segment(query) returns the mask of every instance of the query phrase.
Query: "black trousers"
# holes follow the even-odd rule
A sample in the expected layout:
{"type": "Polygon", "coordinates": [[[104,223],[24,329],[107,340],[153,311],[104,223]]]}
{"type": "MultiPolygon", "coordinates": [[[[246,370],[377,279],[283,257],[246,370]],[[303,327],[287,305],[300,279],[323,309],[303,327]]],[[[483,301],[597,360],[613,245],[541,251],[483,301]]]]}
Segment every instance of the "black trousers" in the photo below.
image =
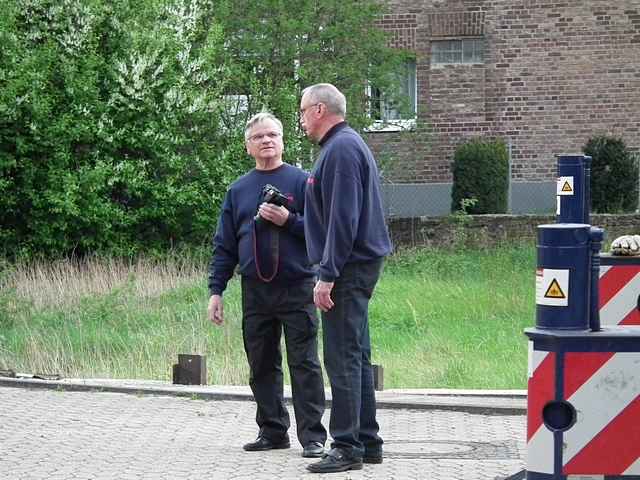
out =
{"type": "Polygon", "coordinates": [[[378,434],[379,428],[376,418],[376,405],[371,358],[371,349],[368,318],[368,305],[381,272],[383,260],[379,259],[370,262],[346,264],[340,276],[336,279],[331,295],[335,306],[328,311],[322,313],[323,329],[324,363],[331,384],[332,402],[330,421],[330,431],[333,438],[332,448],[339,448],[346,451],[350,456],[361,457],[366,453],[372,455],[379,454],[383,441],[378,434]]]}
{"type": "Polygon", "coordinates": [[[282,328],[284,332],[288,364],[290,372],[294,413],[296,418],[298,439],[303,446],[312,441],[326,442],[327,433],[321,422],[325,406],[324,388],[320,363],[318,358],[317,337],[319,323],[313,301],[314,278],[308,278],[287,286],[264,282],[244,276],[242,280],[243,335],[244,345],[250,369],[250,384],[257,406],[256,421],[260,429],[260,434],[274,442],[284,438],[290,425],[290,419],[283,401],[283,385],[282,358],[280,343],[282,328]]]}

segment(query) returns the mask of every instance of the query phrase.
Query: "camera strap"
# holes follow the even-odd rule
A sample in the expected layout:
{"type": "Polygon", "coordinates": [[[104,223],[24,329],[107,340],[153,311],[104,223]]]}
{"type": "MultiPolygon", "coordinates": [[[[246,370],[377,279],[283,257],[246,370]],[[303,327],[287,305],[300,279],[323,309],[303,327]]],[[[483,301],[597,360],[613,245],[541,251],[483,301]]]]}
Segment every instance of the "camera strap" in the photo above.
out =
{"type": "Polygon", "coordinates": [[[261,272],[259,258],[257,244],[257,233],[256,222],[254,219],[253,224],[253,240],[254,260],[256,268],[256,272],[259,279],[264,282],[270,282],[274,279],[278,272],[279,262],[279,228],[272,224],[268,225],[269,229],[270,243],[270,252],[273,263],[273,270],[272,275],[267,278],[264,277],[261,272]]]}

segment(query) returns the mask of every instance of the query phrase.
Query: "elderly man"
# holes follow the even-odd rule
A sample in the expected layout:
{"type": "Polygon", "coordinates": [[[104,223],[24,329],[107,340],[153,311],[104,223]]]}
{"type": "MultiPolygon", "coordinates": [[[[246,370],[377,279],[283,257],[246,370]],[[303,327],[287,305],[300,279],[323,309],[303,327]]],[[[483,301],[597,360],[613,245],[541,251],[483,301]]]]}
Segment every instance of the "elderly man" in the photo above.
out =
{"type": "Polygon", "coordinates": [[[303,227],[304,198],[307,175],[301,170],[282,162],[283,132],[281,121],[269,113],[260,113],[251,118],[246,125],[245,136],[247,153],[255,159],[255,168],[234,182],[226,194],[213,243],[214,250],[209,271],[210,300],[208,310],[209,320],[218,325],[223,323],[223,292],[237,264],[241,275],[243,341],[250,369],[250,385],[257,404],[256,420],[259,427],[258,439],[243,446],[246,451],[256,451],[290,448],[288,429],[291,422],[283,401],[283,380],[280,340],[283,326],[286,344],[298,438],[303,447],[303,457],[319,457],[323,455],[327,433],[321,422],[325,404],[324,387],[317,349],[318,320],[313,302],[314,271],[307,258],[303,227]]]}
{"type": "Polygon", "coordinates": [[[314,289],[314,303],[322,310],[324,357],[325,367],[331,384],[332,400],[330,431],[333,438],[332,448],[322,460],[307,467],[311,472],[324,473],[361,469],[364,463],[382,463],[382,442],[378,433],[368,320],[368,304],[380,274],[384,257],[391,252],[391,245],[384,219],[377,166],[371,152],[360,136],[345,122],[346,102],[344,95],[332,84],[316,84],[304,90],[300,105],[300,124],[309,138],[320,145],[321,149],[307,184],[305,222],[305,234],[310,262],[319,265],[319,278],[314,289]]]}

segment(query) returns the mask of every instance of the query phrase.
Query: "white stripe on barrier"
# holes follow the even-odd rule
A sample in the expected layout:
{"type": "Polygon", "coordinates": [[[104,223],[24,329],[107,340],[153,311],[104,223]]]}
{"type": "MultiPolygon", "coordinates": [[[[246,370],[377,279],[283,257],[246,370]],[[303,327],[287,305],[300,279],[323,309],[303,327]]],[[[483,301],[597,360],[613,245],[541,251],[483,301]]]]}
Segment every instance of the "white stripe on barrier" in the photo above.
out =
{"type": "Polygon", "coordinates": [[[637,308],[638,296],[640,289],[640,273],[638,273],[605,304],[599,311],[602,324],[609,325],[617,325],[635,308],[637,308]]]}
{"type": "Polygon", "coordinates": [[[611,266],[605,266],[601,265],[600,267],[599,274],[599,278],[602,278],[605,273],[610,269],[613,267],[611,266]]]}
{"type": "Polygon", "coordinates": [[[640,352],[623,352],[617,353],[580,387],[568,400],[575,408],[577,412],[577,419],[576,424],[564,433],[565,449],[563,453],[563,465],[565,465],[578,453],[629,404],[640,394],[640,352]]]}
{"type": "Polygon", "coordinates": [[[554,439],[553,434],[546,426],[542,425],[530,440],[527,445],[527,471],[550,474],[554,474],[554,439]]]}
{"type": "Polygon", "coordinates": [[[528,343],[528,378],[532,377],[535,371],[546,357],[550,353],[546,351],[534,350],[534,342],[530,340],[528,343]]]}
{"type": "Polygon", "coordinates": [[[639,458],[622,473],[625,475],[640,475],[640,458],[639,458]]]}
{"type": "MultiPolygon", "coordinates": [[[[528,442],[527,447],[527,471],[551,474],[554,474],[554,442],[553,433],[542,424],[528,442]]],[[[539,350],[534,350],[534,341],[528,341],[528,354],[529,358],[528,363],[529,378],[533,377],[537,369],[549,354],[550,352],[539,350]]],[[[542,411],[538,412],[528,412],[528,415],[542,415],[542,411]]]]}

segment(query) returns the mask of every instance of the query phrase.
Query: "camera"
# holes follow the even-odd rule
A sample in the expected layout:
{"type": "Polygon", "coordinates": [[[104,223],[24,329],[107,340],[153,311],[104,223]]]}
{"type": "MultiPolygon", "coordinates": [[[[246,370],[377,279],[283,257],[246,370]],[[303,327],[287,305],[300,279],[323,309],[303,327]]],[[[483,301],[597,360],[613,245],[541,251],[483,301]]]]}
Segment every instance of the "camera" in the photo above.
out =
{"type": "Polygon", "coordinates": [[[268,203],[273,204],[277,206],[286,206],[288,203],[288,198],[284,195],[275,187],[269,184],[268,184],[263,187],[262,192],[263,203],[268,203]]]}
{"type": "MultiPolygon", "coordinates": [[[[261,203],[267,203],[272,204],[278,206],[287,206],[289,201],[288,197],[284,195],[275,187],[269,184],[267,184],[263,187],[261,195],[262,199],[261,203]]],[[[257,221],[261,218],[257,212],[254,219],[257,221]]]]}

